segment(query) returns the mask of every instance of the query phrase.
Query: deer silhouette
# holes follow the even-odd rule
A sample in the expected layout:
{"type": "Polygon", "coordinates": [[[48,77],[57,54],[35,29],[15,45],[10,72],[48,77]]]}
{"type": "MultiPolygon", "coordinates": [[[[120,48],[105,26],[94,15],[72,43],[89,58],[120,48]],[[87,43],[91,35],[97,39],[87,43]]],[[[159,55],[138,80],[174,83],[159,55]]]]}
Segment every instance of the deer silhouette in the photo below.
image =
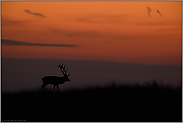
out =
{"type": "Polygon", "coordinates": [[[53,76],[46,76],[42,78],[43,83],[44,84],[40,87],[45,89],[45,85],[46,86],[49,84],[54,85],[53,89],[54,91],[55,87],[56,85],[58,90],[59,90],[59,84],[64,84],[67,80],[69,83],[70,79],[67,77],[71,75],[69,74],[67,74],[68,69],[66,69],[66,65],[62,65],[64,64],[58,66],[63,74],[63,77],[53,76]]]}

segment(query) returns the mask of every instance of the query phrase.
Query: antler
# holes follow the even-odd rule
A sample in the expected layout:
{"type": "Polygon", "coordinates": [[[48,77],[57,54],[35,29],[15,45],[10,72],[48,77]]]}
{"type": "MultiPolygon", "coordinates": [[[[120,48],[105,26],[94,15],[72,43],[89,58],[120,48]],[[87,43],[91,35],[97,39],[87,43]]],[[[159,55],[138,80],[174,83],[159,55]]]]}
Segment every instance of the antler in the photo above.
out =
{"type": "Polygon", "coordinates": [[[70,76],[70,74],[67,74],[68,68],[66,70],[66,65],[62,65],[64,64],[58,66],[63,74],[64,75],[70,76]]]}
{"type": "Polygon", "coordinates": [[[60,65],[58,66],[63,74],[64,74],[64,71],[62,70],[63,66],[63,63],[62,65],[58,64],[60,65]]]}

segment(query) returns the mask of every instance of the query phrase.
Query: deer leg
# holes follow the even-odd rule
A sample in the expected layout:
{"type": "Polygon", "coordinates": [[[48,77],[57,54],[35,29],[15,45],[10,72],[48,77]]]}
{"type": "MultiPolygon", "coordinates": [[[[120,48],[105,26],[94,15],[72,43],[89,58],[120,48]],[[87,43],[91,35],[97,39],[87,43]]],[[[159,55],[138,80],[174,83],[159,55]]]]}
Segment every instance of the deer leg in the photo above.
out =
{"type": "Polygon", "coordinates": [[[53,91],[55,87],[55,86],[54,84],[53,91]]]}
{"type": "Polygon", "coordinates": [[[59,91],[59,86],[57,84],[57,88],[59,91]]]}

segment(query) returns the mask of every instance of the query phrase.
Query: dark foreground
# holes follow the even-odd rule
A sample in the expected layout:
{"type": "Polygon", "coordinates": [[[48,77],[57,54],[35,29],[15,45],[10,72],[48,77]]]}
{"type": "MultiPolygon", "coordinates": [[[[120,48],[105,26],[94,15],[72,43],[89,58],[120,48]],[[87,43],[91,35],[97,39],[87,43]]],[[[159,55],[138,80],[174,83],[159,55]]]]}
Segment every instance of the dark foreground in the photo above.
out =
{"type": "Polygon", "coordinates": [[[40,122],[38,121],[45,122],[47,121],[52,122],[57,121],[59,122],[64,121],[73,122],[75,121],[80,122],[84,121],[85,122],[95,121],[100,122],[100,121],[105,122],[144,122],[142,121],[149,122],[182,122],[182,92],[181,88],[161,87],[154,83],[155,84],[141,86],[137,85],[126,85],[116,86],[115,84],[105,87],[94,87],[82,89],[70,89],[63,91],[44,91],[40,90],[30,91],[24,91],[13,93],[1,93],[1,121],[13,121],[40,122]]]}

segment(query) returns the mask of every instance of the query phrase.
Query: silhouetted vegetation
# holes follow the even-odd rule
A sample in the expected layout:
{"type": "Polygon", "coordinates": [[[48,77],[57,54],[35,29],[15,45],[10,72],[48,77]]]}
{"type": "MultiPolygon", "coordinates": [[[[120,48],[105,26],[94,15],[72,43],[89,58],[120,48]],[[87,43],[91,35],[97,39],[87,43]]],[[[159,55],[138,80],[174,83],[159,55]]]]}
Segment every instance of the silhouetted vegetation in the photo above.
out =
{"type": "Polygon", "coordinates": [[[99,121],[108,122],[108,121],[113,122],[117,121],[120,122],[144,122],[142,121],[150,122],[150,121],[154,122],[158,121],[159,122],[163,121],[164,122],[182,122],[182,87],[174,87],[168,86],[158,85],[156,81],[151,82],[153,83],[137,84],[121,84],[111,83],[107,85],[103,86],[88,87],[79,89],[75,88],[65,89],[61,91],[43,90],[39,89],[30,91],[10,92],[5,92],[1,94],[1,121],[9,121],[13,120],[22,121],[29,121],[33,122],[35,121],[39,122],[40,121],[44,122],[49,121],[49,122],[60,121],[66,121],[70,122],[74,121],[83,122],[81,121],[90,122],[88,121],[96,122],[94,121],[101,122],[99,121]]]}

